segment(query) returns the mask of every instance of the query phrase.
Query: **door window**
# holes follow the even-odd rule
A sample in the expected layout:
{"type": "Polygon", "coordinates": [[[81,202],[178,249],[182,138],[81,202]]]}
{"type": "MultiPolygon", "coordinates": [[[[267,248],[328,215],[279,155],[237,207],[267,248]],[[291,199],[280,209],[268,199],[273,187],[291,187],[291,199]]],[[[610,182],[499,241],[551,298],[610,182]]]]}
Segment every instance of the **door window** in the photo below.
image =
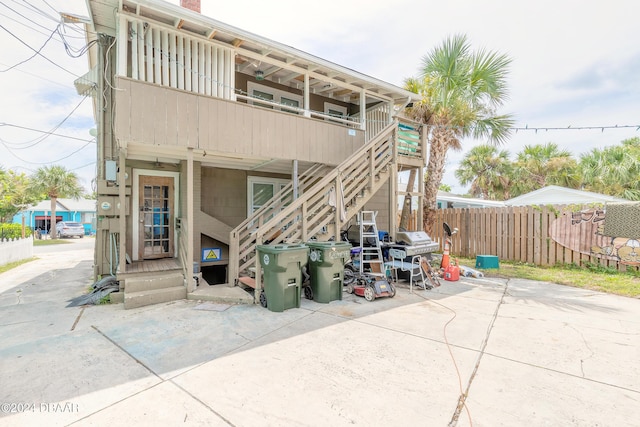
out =
{"type": "Polygon", "coordinates": [[[173,257],[173,178],[163,177],[140,176],[140,232],[141,254],[143,259],[173,257]]]}

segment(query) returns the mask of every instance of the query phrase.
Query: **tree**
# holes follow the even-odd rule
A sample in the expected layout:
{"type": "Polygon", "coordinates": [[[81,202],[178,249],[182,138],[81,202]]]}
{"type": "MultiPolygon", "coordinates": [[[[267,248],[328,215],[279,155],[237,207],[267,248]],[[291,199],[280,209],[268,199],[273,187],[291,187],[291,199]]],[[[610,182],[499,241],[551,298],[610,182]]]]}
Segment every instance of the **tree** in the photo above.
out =
{"type": "Polygon", "coordinates": [[[624,198],[630,200],[636,201],[640,200],[640,137],[623,140],[621,145],[598,149],[594,149],[590,152],[581,156],[579,164],[580,173],[583,179],[583,186],[587,190],[624,198]]]}
{"type": "Polygon", "coordinates": [[[77,199],[81,197],[83,190],[79,184],[77,175],[61,166],[52,165],[39,168],[31,178],[33,190],[51,199],[51,239],[57,239],[57,233],[55,225],[57,199],[60,197],[77,199]]]}
{"type": "Polygon", "coordinates": [[[469,194],[475,197],[481,197],[487,200],[504,200],[510,198],[509,189],[511,181],[510,176],[512,168],[512,164],[510,160],[508,151],[504,150],[498,150],[496,146],[486,144],[475,147],[468,153],[464,157],[455,173],[456,177],[462,185],[471,184],[469,194]]]}
{"type": "Polygon", "coordinates": [[[515,164],[513,193],[514,197],[549,185],[557,185],[576,189],[580,187],[581,180],[576,161],[568,150],[561,150],[557,144],[551,142],[546,144],[528,145],[518,154],[515,164]]]}
{"type": "MultiPolygon", "coordinates": [[[[31,190],[29,178],[23,173],[18,173],[10,169],[8,172],[4,174],[2,187],[3,187],[2,197],[0,199],[0,222],[9,222],[13,216],[33,203],[37,202],[38,198],[36,194],[31,190]]],[[[22,220],[22,237],[26,237],[25,226],[25,219],[23,213],[22,220]]]]}
{"type": "Polygon", "coordinates": [[[407,114],[415,120],[427,125],[428,137],[430,144],[424,202],[425,206],[423,219],[426,232],[430,232],[434,229],[437,191],[442,180],[447,152],[449,148],[460,149],[462,138],[486,139],[492,143],[504,143],[509,135],[514,122],[510,115],[497,115],[496,110],[507,99],[506,82],[510,60],[507,56],[482,49],[476,52],[472,51],[465,35],[455,35],[445,40],[442,45],[435,48],[422,59],[421,75],[417,78],[405,79],[405,88],[421,95],[422,99],[407,109],[407,114]]]}

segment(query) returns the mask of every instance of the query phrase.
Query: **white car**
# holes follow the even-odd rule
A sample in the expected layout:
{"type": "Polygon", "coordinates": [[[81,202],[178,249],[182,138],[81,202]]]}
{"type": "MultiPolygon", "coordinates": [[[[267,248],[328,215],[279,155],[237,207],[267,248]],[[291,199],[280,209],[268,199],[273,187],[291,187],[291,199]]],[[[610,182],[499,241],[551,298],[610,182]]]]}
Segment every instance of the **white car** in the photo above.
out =
{"type": "Polygon", "coordinates": [[[86,233],[82,224],[75,222],[71,222],[61,221],[56,223],[56,229],[58,237],[62,238],[67,237],[73,237],[78,236],[82,239],[86,233]]]}

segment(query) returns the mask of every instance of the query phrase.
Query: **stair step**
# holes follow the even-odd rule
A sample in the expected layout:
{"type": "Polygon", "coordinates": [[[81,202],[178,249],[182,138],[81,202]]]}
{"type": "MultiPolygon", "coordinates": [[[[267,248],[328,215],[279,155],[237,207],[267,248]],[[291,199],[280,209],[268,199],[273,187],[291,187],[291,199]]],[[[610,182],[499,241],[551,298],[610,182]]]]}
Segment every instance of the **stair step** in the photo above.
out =
{"type": "Polygon", "coordinates": [[[125,292],[124,301],[124,309],[130,309],[155,304],[173,301],[177,300],[186,299],[187,297],[186,287],[182,286],[176,286],[172,287],[145,291],[131,292],[125,292]]]}
{"type": "Polygon", "coordinates": [[[171,272],[173,273],[164,272],[161,274],[151,274],[146,276],[126,278],[124,285],[125,293],[130,293],[148,291],[180,286],[184,285],[184,277],[182,272],[171,272]]]}
{"type": "Polygon", "coordinates": [[[254,289],[255,289],[256,286],[255,279],[251,277],[245,276],[243,276],[238,279],[238,280],[243,284],[254,289]]]}

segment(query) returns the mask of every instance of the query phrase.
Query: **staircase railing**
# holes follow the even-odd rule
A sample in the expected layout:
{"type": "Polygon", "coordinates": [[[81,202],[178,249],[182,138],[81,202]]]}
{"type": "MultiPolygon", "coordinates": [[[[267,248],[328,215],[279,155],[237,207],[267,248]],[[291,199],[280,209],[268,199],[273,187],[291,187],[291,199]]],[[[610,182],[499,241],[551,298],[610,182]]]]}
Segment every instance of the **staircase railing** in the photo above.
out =
{"type": "MultiPolygon", "coordinates": [[[[322,178],[311,188],[259,227],[255,228],[250,238],[239,249],[240,257],[236,274],[254,265],[256,270],[256,289],[260,289],[260,267],[256,255],[256,246],[265,243],[276,244],[284,242],[306,241],[312,237],[316,237],[320,240],[327,240],[331,237],[338,239],[341,228],[385,182],[389,175],[389,166],[394,160],[395,137],[398,123],[394,122],[389,125],[373,139],[322,178]]],[[[237,238],[232,234],[232,242],[237,238]]],[[[230,280],[238,279],[230,275],[230,280]]]]}
{"type": "MultiPolygon", "coordinates": [[[[255,251],[254,236],[256,231],[293,201],[293,182],[290,182],[272,197],[270,201],[257,210],[240,224],[230,232],[229,251],[229,280],[232,284],[238,276],[239,272],[244,270],[254,262],[251,256],[255,251]]],[[[299,176],[298,183],[298,193],[303,194],[309,190],[313,185],[333,169],[332,167],[321,164],[315,164],[299,176]]]]}
{"type": "Polygon", "coordinates": [[[240,274],[251,267],[255,267],[256,289],[260,288],[260,267],[256,254],[256,246],[265,243],[271,244],[304,242],[314,237],[320,240],[339,239],[341,229],[356,215],[387,180],[399,159],[409,157],[424,162],[423,151],[417,142],[420,141],[418,125],[409,121],[396,119],[371,140],[336,167],[327,171],[318,166],[300,180],[305,183],[305,189],[297,200],[292,199],[290,185],[282,190],[271,202],[242,223],[231,232],[230,245],[229,282],[235,284],[240,274]]]}

